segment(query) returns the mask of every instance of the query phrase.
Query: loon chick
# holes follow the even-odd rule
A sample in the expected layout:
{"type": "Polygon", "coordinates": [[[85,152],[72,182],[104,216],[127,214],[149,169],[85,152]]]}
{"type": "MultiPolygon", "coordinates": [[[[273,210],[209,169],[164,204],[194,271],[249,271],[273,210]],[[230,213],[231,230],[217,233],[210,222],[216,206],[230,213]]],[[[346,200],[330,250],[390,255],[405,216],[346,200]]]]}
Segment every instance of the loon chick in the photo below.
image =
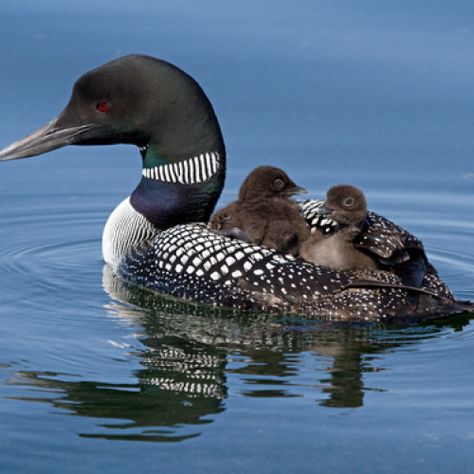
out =
{"type": "MultiPolygon", "coordinates": [[[[218,235],[202,223],[208,221],[223,187],[225,175],[225,147],[218,121],[207,97],[194,79],[170,63],[147,56],[133,55],[120,58],[86,73],[75,83],[69,103],[57,117],[41,129],[0,151],[0,161],[18,159],[42,154],[67,145],[106,145],[122,143],[135,145],[140,151],[142,162],[141,180],[134,191],[113,210],[105,226],[102,243],[104,260],[120,278],[130,283],[173,296],[198,302],[244,309],[281,311],[342,320],[376,320],[407,317],[430,318],[474,309],[474,305],[457,301],[436,274],[418,266],[412,250],[424,254],[418,240],[383,217],[370,213],[360,239],[367,238],[368,246],[381,250],[382,259],[405,258],[407,273],[414,275],[435,297],[422,292],[415,298],[409,294],[418,291],[400,288],[400,277],[389,272],[340,272],[277,253],[271,249],[218,235]]],[[[324,225],[317,215],[322,204],[314,201],[300,204],[308,222],[324,225]]]]}
{"type": "Polygon", "coordinates": [[[209,221],[209,227],[214,230],[218,231],[220,234],[231,238],[235,238],[248,243],[248,238],[242,229],[242,227],[236,216],[237,203],[235,202],[229,204],[212,215],[209,221]]]}
{"type": "Polygon", "coordinates": [[[325,233],[317,229],[301,246],[300,257],[317,265],[322,265],[339,270],[354,270],[358,269],[375,270],[380,269],[373,258],[354,246],[353,240],[361,233],[361,229],[367,216],[367,202],[363,192],[359,189],[349,185],[339,185],[328,189],[324,214],[339,225],[332,233],[325,233]]]}
{"type": "Polygon", "coordinates": [[[245,179],[239,191],[238,200],[222,209],[212,216],[209,225],[224,235],[237,237],[255,244],[265,245],[282,253],[290,254],[294,256],[298,255],[300,245],[309,235],[309,227],[304,219],[298,206],[290,197],[295,194],[306,193],[305,189],[296,185],[282,169],[270,166],[261,166],[254,169],[245,179]]]}
{"type": "Polygon", "coordinates": [[[219,231],[225,236],[224,232],[229,231],[240,226],[240,222],[238,220],[236,216],[237,202],[233,202],[222,208],[214,213],[211,217],[209,221],[209,228],[219,231]]]}

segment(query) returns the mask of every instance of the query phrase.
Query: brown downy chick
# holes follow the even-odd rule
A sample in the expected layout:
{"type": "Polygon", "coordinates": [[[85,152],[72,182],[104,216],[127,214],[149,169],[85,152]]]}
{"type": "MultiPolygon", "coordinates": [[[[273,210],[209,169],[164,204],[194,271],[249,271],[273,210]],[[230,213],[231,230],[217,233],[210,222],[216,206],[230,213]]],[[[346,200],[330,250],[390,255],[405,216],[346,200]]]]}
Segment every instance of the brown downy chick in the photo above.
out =
{"type": "Polygon", "coordinates": [[[253,243],[267,246],[283,253],[298,254],[300,245],[309,235],[309,229],[296,203],[290,199],[291,195],[307,192],[302,188],[296,185],[283,170],[269,166],[261,166],[252,171],[244,181],[240,189],[238,200],[213,215],[210,222],[210,227],[225,235],[242,239],[253,243]]]}
{"type": "Polygon", "coordinates": [[[245,241],[249,241],[241,226],[240,220],[237,217],[237,202],[233,202],[213,214],[209,222],[209,227],[217,231],[223,235],[245,241]]]}
{"type": "Polygon", "coordinates": [[[325,214],[338,225],[333,232],[326,234],[319,232],[314,233],[302,244],[300,252],[301,257],[317,265],[323,265],[338,270],[368,269],[373,270],[378,269],[375,260],[354,246],[353,240],[359,234],[367,216],[367,201],[362,191],[350,185],[340,185],[331,188],[327,193],[325,214]]]}

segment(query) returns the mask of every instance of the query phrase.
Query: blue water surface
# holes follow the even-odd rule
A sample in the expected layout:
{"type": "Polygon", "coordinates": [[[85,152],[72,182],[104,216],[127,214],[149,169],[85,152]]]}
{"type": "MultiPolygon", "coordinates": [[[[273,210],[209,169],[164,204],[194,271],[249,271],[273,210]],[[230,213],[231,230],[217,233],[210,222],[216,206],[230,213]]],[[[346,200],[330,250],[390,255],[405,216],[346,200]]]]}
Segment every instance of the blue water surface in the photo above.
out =
{"type": "MultiPolygon", "coordinates": [[[[102,265],[100,246],[102,227],[113,207],[132,191],[140,176],[139,152],[131,146],[65,148],[38,158],[0,163],[0,472],[98,472],[312,472],[351,473],[472,472],[474,468],[474,330],[469,316],[405,327],[345,326],[258,314],[245,315],[184,304],[126,288],[102,265]]],[[[0,3],[0,148],[50,121],[67,103],[73,82],[85,71],[124,54],[143,53],[169,60],[195,77],[211,99],[222,126],[228,153],[228,176],[221,203],[232,201],[245,174],[258,164],[280,165],[315,197],[322,197],[329,186],[346,181],[364,188],[371,208],[409,229],[424,241],[429,257],[458,298],[474,300],[474,3],[467,1],[428,1],[322,0],[238,2],[233,0],[172,1],[6,0],[0,3]]]]}

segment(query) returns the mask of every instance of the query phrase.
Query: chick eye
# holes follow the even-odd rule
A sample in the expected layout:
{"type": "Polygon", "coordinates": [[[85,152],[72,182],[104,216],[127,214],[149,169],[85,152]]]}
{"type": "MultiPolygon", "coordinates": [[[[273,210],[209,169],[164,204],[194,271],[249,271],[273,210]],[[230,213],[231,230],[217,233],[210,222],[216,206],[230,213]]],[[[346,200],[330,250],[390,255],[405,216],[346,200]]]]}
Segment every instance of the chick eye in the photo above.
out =
{"type": "Polygon", "coordinates": [[[283,180],[279,178],[276,178],[273,182],[273,188],[277,191],[281,191],[285,188],[285,184],[283,180]]]}
{"type": "Polygon", "coordinates": [[[353,197],[348,197],[344,199],[343,204],[344,206],[349,207],[353,206],[353,205],[355,201],[353,197]]]}
{"type": "Polygon", "coordinates": [[[109,112],[110,108],[110,103],[106,102],[100,102],[96,104],[96,110],[101,113],[105,113],[109,112]]]}

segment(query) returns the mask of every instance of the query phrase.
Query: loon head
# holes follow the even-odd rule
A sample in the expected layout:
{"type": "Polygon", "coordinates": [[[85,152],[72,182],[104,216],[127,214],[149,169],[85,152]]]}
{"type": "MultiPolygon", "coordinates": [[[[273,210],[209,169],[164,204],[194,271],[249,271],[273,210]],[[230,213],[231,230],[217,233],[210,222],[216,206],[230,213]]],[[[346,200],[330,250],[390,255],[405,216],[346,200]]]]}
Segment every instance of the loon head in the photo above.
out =
{"type": "Polygon", "coordinates": [[[38,155],[68,145],[95,145],[125,143],[134,144],[142,148],[149,146],[154,147],[158,155],[171,160],[190,157],[208,150],[224,152],[224,145],[219,126],[210,102],[197,82],[181,70],[167,62],[147,56],[129,55],[110,62],[88,72],[80,77],[74,85],[71,97],[65,109],[52,121],[32,134],[0,151],[0,160],[11,160],[38,155]]]}
{"type": "Polygon", "coordinates": [[[282,197],[289,197],[296,194],[304,194],[308,192],[305,189],[295,184],[282,169],[270,166],[261,166],[254,169],[245,179],[239,191],[239,201],[251,200],[263,198],[282,197]]]}
{"type": "MultiPolygon", "coordinates": [[[[52,121],[35,132],[0,151],[0,161],[24,158],[42,154],[67,145],[102,145],[123,143],[136,145],[141,150],[144,171],[141,183],[135,192],[137,207],[143,206],[143,214],[150,213],[151,221],[156,210],[150,202],[157,198],[169,197],[170,206],[176,206],[176,195],[192,195],[192,191],[172,187],[189,185],[197,190],[205,212],[193,218],[206,218],[205,214],[210,214],[222,190],[225,172],[225,148],[219,125],[211,104],[198,83],[186,73],[167,62],[147,56],[129,55],[110,62],[88,72],[79,78],[74,85],[71,97],[64,110],[52,121]],[[155,195],[161,178],[163,191],[167,196],[155,195]],[[194,162],[177,167],[179,163],[194,158],[194,162]]],[[[192,204],[191,209],[196,210],[198,206],[192,204]]]]}
{"type": "Polygon", "coordinates": [[[350,185],[339,185],[333,187],[328,190],[325,208],[326,208],[326,214],[339,224],[346,225],[353,225],[357,227],[365,220],[367,213],[367,202],[364,193],[359,189],[350,185]]]}

